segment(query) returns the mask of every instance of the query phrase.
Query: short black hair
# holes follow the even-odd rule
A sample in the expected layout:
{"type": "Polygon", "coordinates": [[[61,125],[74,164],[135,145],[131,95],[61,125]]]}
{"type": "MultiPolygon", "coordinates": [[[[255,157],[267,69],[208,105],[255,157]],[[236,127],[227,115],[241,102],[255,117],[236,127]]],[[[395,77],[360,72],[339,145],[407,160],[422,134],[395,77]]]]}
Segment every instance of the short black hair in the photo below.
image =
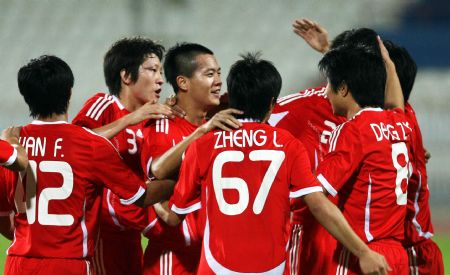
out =
{"type": "Polygon", "coordinates": [[[347,30],[341,33],[334,38],[331,44],[330,48],[333,49],[345,45],[352,45],[354,46],[361,45],[369,47],[373,46],[379,49],[378,41],[377,38],[378,34],[372,29],[366,28],[357,28],[353,29],[347,30]]]}
{"type": "Polygon", "coordinates": [[[35,117],[47,118],[55,114],[59,115],[67,113],[67,111],[71,95],[71,90],[74,84],[74,76],[68,64],[58,57],[50,55],[44,55],[32,60],[27,64],[20,68],[18,72],[18,85],[20,93],[29,107],[30,112],[30,116],[35,117]]]}
{"type": "Polygon", "coordinates": [[[271,105],[275,103],[280,93],[282,84],[282,80],[281,76],[273,64],[266,60],[260,59],[260,53],[248,53],[240,56],[243,58],[233,64],[227,77],[227,84],[229,96],[229,103],[230,107],[243,111],[243,114],[236,117],[241,118],[248,118],[260,120],[264,119],[270,109],[271,105]]]}
{"type": "Polygon", "coordinates": [[[385,46],[389,53],[390,58],[391,58],[395,65],[397,74],[399,78],[405,102],[408,101],[414,84],[417,72],[417,66],[414,60],[405,48],[394,44],[393,42],[388,40],[384,40],[383,42],[385,46]]]}
{"type": "Polygon", "coordinates": [[[130,38],[124,38],[114,43],[105,55],[103,65],[105,81],[111,95],[119,95],[121,87],[121,79],[120,72],[123,70],[130,75],[133,82],[136,82],[138,78],[139,67],[144,62],[146,58],[152,54],[155,54],[161,61],[165,49],[162,45],[158,44],[152,40],[140,37],[134,37],[130,38]]]}
{"type": "Polygon", "coordinates": [[[211,50],[206,47],[199,44],[182,42],[184,43],[178,43],[167,51],[164,62],[164,74],[168,83],[170,83],[173,88],[174,92],[177,93],[179,88],[177,84],[176,78],[181,75],[188,77],[188,78],[192,76],[198,65],[195,58],[199,55],[206,54],[212,55],[214,54],[211,50]]]}
{"type": "Polygon", "coordinates": [[[342,85],[346,84],[353,97],[360,107],[384,107],[384,95],[386,79],[386,69],[380,51],[376,52],[373,47],[361,46],[344,45],[333,49],[326,53],[319,63],[319,69],[325,74],[332,89],[336,92],[342,85]]]}

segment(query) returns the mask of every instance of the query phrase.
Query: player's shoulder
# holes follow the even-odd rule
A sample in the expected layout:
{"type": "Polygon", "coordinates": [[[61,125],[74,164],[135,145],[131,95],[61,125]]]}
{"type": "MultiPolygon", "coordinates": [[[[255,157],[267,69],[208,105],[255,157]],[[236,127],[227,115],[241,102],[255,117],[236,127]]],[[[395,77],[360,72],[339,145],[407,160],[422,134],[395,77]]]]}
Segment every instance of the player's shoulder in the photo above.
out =
{"type": "Polygon", "coordinates": [[[321,101],[325,99],[326,101],[326,92],[325,87],[319,87],[315,88],[310,88],[291,94],[281,97],[277,100],[277,106],[281,107],[287,105],[295,105],[305,103],[311,101],[321,101]]]}
{"type": "Polygon", "coordinates": [[[178,127],[180,122],[178,118],[177,117],[173,119],[165,118],[163,118],[149,121],[146,126],[147,127],[149,132],[153,134],[169,135],[169,133],[178,127]]]}
{"type": "Polygon", "coordinates": [[[123,109],[117,99],[112,95],[100,92],[99,92],[87,100],[81,112],[87,117],[97,120],[106,112],[117,109],[117,111],[123,109]]]}

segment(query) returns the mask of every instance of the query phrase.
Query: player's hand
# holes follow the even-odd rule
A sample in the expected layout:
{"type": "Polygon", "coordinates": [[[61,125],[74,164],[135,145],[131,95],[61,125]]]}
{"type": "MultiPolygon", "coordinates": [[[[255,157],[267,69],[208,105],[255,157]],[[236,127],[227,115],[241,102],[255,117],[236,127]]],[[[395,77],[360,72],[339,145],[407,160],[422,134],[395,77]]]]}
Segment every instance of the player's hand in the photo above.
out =
{"type": "Polygon", "coordinates": [[[293,25],[293,30],[297,35],[301,37],[315,50],[324,54],[329,50],[330,44],[328,40],[328,31],[316,22],[304,18],[302,19],[298,19],[294,21],[293,25]]]}
{"type": "Polygon", "coordinates": [[[8,128],[3,130],[1,134],[1,139],[9,141],[9,142],[14,141],[16,141],[12,143],[18,143],[19,138],[22,127],[20,126],[12,126],[8,128]]]}
{"type": "Polygon", "coordinates": [[[233,115],[234,114],[243,114],[243,112],[239,110],[231,108],[224,110],[217,113],[206,123],[199,127],[199,130],[205,133],[209,132],[214,129],[218,128],[227,131],[232,131],[233,129],[237,129],[242,126],[242,123],[236,119],[233,115]]]}
{"type": "Polygon", "coordinates": [[[127,120],[129,125],[134,125],[148,119],[160,119],[166,117],[174,118],[174,114],[171,108],[167,105],[154,102],[148,102],[139,108],[133,112],[127,115],[128,116],[127,120]]]}
{"type": "Polygon", "coordinates": [[[429,163],[428,162],[431,157],[431,155],[429,151],[425,148],[424,147],[425,155],[425,163],[429,163]]]}
{"type": "Polygon", "coordinates": [[[167,97],[164,104],[170,107],[171,108],[173,113],[177,116],[182,117],[182,118],[186,116],[186,114],[184,110],[180,108],[177,104],[177,99],[175,95],[170,95],[172,96],[167,97]]]}
{"type": "Polygon", "coordinates": [[[389,266],[384,256],[369,249],[366,253],[365,251],[359,258],[359,263],[361,270],[363,274],[378,275],[387,275],[388,271],[392,271],[392,270],[389,266]]]}
{"type": "Polygon", "coordinates": [[[377,37],[379,46],[380,47],[381,55],[385,63],[387,70],[390,66],[391,67],[395,68],[395,65],[391,59],[389,55],[389,53],[380,37],[380,36],[377,37]]]}

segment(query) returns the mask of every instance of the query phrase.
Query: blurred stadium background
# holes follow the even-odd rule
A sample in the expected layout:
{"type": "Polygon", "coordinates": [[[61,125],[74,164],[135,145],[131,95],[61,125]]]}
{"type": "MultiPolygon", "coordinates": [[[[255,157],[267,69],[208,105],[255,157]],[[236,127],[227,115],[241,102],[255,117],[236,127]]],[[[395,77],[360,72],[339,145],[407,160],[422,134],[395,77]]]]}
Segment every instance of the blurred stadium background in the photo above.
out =
{"type": "MultiPolygon", "coordinates": [[[[76,79],[69,114],[71,120],[87,98],[97,91],[107,91],[103,80],[102,61],[103,55],[114,41],[125,36],[142,35],[159,41],[167,48],[177,42],[186,41],[201,43],[213,50],[222,68],[224,82],[230,66],[237,59],[239,54],[248,51],[263,51],[263,57],[274,62],[283,76],[282,95],[317,85],[323,81],[316,67],[321,55],[313,51],[291,31],[291,23],[295,18],[306,17],[319,22],[329,30],[330,39],[344,30],[357,27],[370,27],[378,31],[382,36],[406,47],[418,63],[419,70],[411,101],[416,110],[426,146],[432,155],[428,168],[433,218],[436,234],[445,256],[449,256],[450,219],[448,202],[450,195],[450,140],[450,0],[302,0],[245,0],[65,0],[0,0],[0,58],[1,62],[0,87],[2,98],[0,105],[0,128],[29,122],[28,111],[18,91],[16,77],[17,70],[30,59],[43,54],[54,54],[64,59],[72,68],[76,79]]],[[[169,85],[164,85],[164,97],[172,93],[169,85]]],[[[446,266],[450,269],[448,260],[446,266]]]]}

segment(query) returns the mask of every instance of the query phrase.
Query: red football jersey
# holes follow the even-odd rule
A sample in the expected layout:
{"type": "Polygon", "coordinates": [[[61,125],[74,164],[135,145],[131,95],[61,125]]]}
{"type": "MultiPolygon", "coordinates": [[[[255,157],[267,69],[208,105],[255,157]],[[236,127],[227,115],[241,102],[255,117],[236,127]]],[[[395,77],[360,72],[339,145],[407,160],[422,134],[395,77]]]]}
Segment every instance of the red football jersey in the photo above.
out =
{"type": "MultiPolygon", "coordinates": [[[[149,224],[142,233],[149,239],[149,249],[154,249],[155,251],[182,250],[191,245],[192,242],[197,241],[201,238],[199,227],[201,223],[199,212],[188,214],[182,224],[174,228],[168,225],[157,217],[157,216],[152,206],[148,210],[148,216],[149,224]]],[[[141,164],[144,171],[149,171],[152,160],[159,157],[172,147],[180,142],[197,129],[197,126],[182,118],[176,117],[173,119],[161,119],[156,121],[145,129],[145,137],[141,157],[141,164]]]]}
{"type": "Polygon", "coordinates": [[[209,267],[200,265],[199,273],[210,268],[216,273],[273,271],[281,274],[284,268],[288,235],[287,223],[289,218],[289,197],[299,197],[314,192],[322,192],[321,187],[312,174],[306,152],[301,142],[286,131],[260,123],[246,121],[240,129],[231,132],[215,131],[207,134],[190,145],[182,165],[179,179],[170,202],[172,210],[180,215],[191,212],[201,205],[197,200],[201,196],[201,204],[206,206],[206,221],[202,252],[209,267]]]}
{"type": "MultiPolygon", "coordinates": [[[[102,93],[98,93],[87,100],[83,107],[72,121],[73,124],[93,129],[109,124],[121,118],[129,113],[115,96],[102,93]]],[[[113,193],[105,188],[102,203],[102,230],[116,231],[131,230],[138,230],[147,224],[145,210],[134,205],[128,206],[124,206],[119,203],[119,198],[113,193]]],[[[140,159],[141,147],[143,140],[143,128],[145,121],[128,127],[120,132],[110,140],[126,163],[131,170],[139,177],[144,178],[144,174],[140,165],[140,159]]]]}
{"type": "Polygon", "coordinates": [[[15,187],[17,184],[18,177],[18,173],[10,170],[0,166],[0,216],[9,216],[13,212],[14,208],[14,195],[15,187]]]}
{"type": "Polygon", "coordinates": [[[367,242],[389,238],[401,241],[404,236],[404,221],[406,213],[408,179],[412,170],[409,150],[412,127],[401,110],[385,111],[380,108],[365,108],[356,114],[353,118],[337,127],[330,138],[330,152],[319,165],[317,171],[318,179],[332,196],[339,194],[339,204],[346,219],[358,235],[367,242]]]}
{"type": "Polygon", "coordinates": [[[16,161],[17,157],[17,150],[10,144],[7,141],[3,140],[0,139],[0,166],[4,166],[3,165],[7,166],[11,165],[16,161]]]}
{"type": "Polygon", "coordinates": [[[272,126],[288,130],[293,136],[301,140],[307,150],[311,165],[314,171],[318,164],[328,152],[328,141],[332,131],[339,125],[347,120],[344,117],[334,116],[331,105],[326,96],[325,87],[317,88],[308,89],[278,99],[270,118],[268,122],[272,126]]]}
{"type": "MultiPolygon", "coordinates": [[[[271,126],[288,130],[291,134],[302,142],[308,154],[312,170],[314,171],[327,153],[329,148],[329,139],[333,130],[339,125],[346,121],[345,117],[334,116],[330,102],[326,96],[325,87],[318,87],[304,90],[278,99],[277,103],[268,122],[271,126]]],[[[303,200],[297,199],[291,201],[291,206],[292,214],[291,218],[292,222],[302,224],[307,221],[309,223],[316,220],[309,211],[303,200]]]]}
{"type": "Polygon", "coordinates": [[[15,237],[13,243],[8,251],[8,255],[50,258],[84,258],[93,256],[94,243],[97,237],[98,229],[99,210],[103,186],[108,187],[122,198],[121,202],[128,205],[133,203],[145,193],[145,185],[143,180],[135,175],[124,163],[114,147],[105,139],[83,128],[63,122],[56,122],[48,123],[40,121],[35,121],[21,129],[21,143],[26,149],[29,160],[29,165],[25,173],[21,174],[22,181],[18,183],[15,193],[16,214],[15,219],[15,237]]]}
{"type": "Polygon", "coordinates": [[[404,246],[409,247],[432,237],[434,232],[432,223],[429,202],[429,189],[427,181],[427,176],[425,156],[425,152],[423,144],[421,132],[416,117],[415,113],[411,105],[408,102],[405,106],[405,112],[406,116],[414,128],[411,144],[414,163],[414,169],[408,184],[408,199],[406,220],[405,227],[405,235],[404,246]]]}

